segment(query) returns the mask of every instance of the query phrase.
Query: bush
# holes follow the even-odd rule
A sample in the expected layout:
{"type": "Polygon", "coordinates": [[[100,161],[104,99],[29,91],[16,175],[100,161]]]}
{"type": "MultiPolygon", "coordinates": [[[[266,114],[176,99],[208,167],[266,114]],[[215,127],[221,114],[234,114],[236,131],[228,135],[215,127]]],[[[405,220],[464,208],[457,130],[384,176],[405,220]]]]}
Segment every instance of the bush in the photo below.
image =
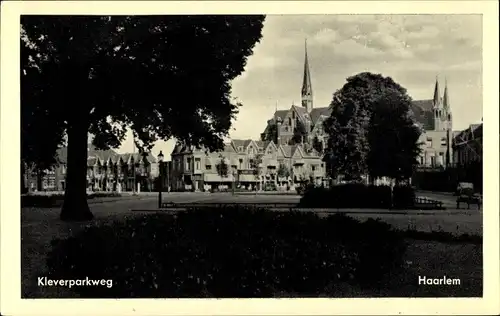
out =
{"type": "MultiPolygon", "coordinates": [[[[33,207],[46,208],[57,207],[62,206],[64,199],[64,194],[30,194],[26,195],[21,195],[21,207],[33,207]]],[[[116,192],[93,192],[86,195],[88,200],[98,197],[121,197],[122,195],[116,192]]]]}
{"type": "Polygon", "coordinates": [[[33,207],[48,208],[62,205],[63,201],[63,196],[61,195],[23,195],[25,196],[21,196],[21,207],[33,207]]]}
{"type": "Polygon", "coordinates": [[[325,188],[320,187],[316,188],[311,188],[305,191],[303,196],[299,203],[299,207],[308,207],[341,208],[390,208],[391,204],[391,190],[389,186],[369,186],[362,184],[343,184],[325,188]]]}
{"type": "Polygon", "coordinates": [[[119,197],[123,196],[119,193],[115,192],[96,192],[87,195],[87,198],[92,198],[113,197],[119,197]]]}
{"type": "Polygon", "coordinates": [[[411,208],[414,206],[415,202],[415,189],[410,186],[395,186],[393,189],[393,205],[395,208],[406,209],[411,208]]]}
{"type": "Polygon", "coordinates": [[[66,240],[53,241],[53,248],[48,258],[49,275],[53,279],[113,279],[113,287],[73,287],[83,297],[121,298],[190,297],[273,297],[279,293],[293,293],[301,295],[317,295],[340,283],[374,285],[393,268],[401,265],[405,246],[400,234],[392,230],[389,225],[373,220],[361,223],[354,219],[339,214],[320,219],[315,213],[301,212],[282,213],[238,207],[228,207],[216,210],[195,209],[175,215],[159,214],[142,216],[109,226],[92,227],[66,240]]]}

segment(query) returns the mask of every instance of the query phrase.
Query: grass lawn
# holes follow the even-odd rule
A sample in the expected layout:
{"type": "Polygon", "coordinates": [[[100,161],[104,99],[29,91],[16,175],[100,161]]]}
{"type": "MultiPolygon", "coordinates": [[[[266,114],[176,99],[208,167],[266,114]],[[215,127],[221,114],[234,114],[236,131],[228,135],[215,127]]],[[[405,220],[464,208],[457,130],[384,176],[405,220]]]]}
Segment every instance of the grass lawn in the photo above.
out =
{"type": "MultiPolygon", "coordinates": [[[[409,244],[406,256],[407,267],[401,272],[388,276],[387,281],[377,289],[359,289],[348,286],[337,286],[324,296],[349,297],[424,297],[441,296],[445,297],[458,296],[467,297],[476,296],[482,296],[482,245],[478,245],[463,243],[443,243],[412,240],[408,240],[409,244]],[[440,278],[444,276],[451,278],[458,278],[462,281],[460,286],[428,286],[418,285],[418,275],[433,278],[440,278]]],[[[47,254],[51,247],[50,241],[55,237],[62,238],[73,236],[90,223],[62,223],[58,218],[59,209],[45,209],[43,210],[23,210],[21,215],[22,231],[21,247],[22,279],[22,298],[59,298],[78,297],[73,291],[66,288],[50,287],[37,287],[37,277],[47,276],[46,259],[47,254]]],[[[96,220],[90,225],[109,223],[115,220],[120,220],[141,214],[125,212],[107,215],[96,214],[96,220]]],[[[276,293],[276,296],[294,296],[294,293],[276,293]]]]}

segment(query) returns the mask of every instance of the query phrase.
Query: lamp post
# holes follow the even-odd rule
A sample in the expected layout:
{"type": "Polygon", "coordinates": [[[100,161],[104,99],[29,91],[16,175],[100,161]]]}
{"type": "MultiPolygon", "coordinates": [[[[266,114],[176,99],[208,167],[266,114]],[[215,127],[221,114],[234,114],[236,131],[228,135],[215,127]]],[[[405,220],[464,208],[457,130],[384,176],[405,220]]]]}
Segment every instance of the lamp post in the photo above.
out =
{"type": "Polygon", "coordinates": [[[158,208],[161,208],[162,206],[162,199],[163,181],[163,162],[164,156],[162,153],[162,151],[161,150],[158,156],[159,168],[159,191],[158,204],[158,208]]]}
{"type": "Polygon", "coordinates": [[[233,176],[232,191],[232,195],[235,195],[236,179],[237,174],[237,170],[235,169],[234,169],[232,171],[233,176]]]}

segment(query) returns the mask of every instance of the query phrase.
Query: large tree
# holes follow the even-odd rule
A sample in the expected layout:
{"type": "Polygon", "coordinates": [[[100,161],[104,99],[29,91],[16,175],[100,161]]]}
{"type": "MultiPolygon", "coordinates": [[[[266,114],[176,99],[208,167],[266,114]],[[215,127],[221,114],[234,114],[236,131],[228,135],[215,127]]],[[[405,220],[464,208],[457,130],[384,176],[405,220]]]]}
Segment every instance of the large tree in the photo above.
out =
{"type": "Polygon", "coordinates": [[[290,141],[291,146],[292,145],[296,144],[300,144],[304,142],[308,134],[308,132],[303,122],[299,119],[297,119],[296,122],[295,126],[293,130],[293,135],[290,141]]]}
{"type": "Polygon", "coordinates": [[[328,163],[330,176],[335,177],[340,173],[349,179],[358,179],[363,175],[369,174],[373,177],[387,176],[392,178],[401,179],[409,177],[416,163],[419,152],[418,140],[420,133],[411,114],[411,100],[405,89],[388,77],[367,72],[363,72],[348,78],[346,84],[334,94],[332,104],[332,114],[324,123],[325,130],[329,135],[325,158],[328,163]]]}
{"type": "Polygon", "coordinates": [[[421,133],[411,114],[411,100],[407,94],[397,84],[393,84],[397,89],[387,91],[383,96],[374,103],[368,136],[370,149],[367,161],[369,171],[371,178],[384,177],[388,177],[398,181],[408,179],[412,176],[414,169],[418,163],[417,158],[420,153],[420,144],[418,141],[421,133]]]}
{"type": "Polygon", "coordinates": [[[264,133],[261,134],[261,140],[264,141],[272,141],[276,143],[277,143],[277,132],[278,132],[277,128],[277,124],[273,121],[269,122],[268,121],[268,125],[264,133]]]}
{"type": "Polygon", "coordinates": [[[21,79],[23,97],[21,107],[37,121],[29,131],[32,143],[43,139],[50,141],[49,152],[67,136],[68,158],[65,198],[61,213],[62,220],[90,220],[93,216],[88,207],[85,190],[88,132],[94,134],[93,144],[99,149],[117,148],[123,141],[127,127],[131,127],[138,146],[146,151],[150,150],[154,141],[158,139],[166,140],[174,137],[188,145],[203,146],[212,150],[220,149],[238,108],[231,97],[231,81],[243,72],[248,57],[261,37],[264,16],[223,16],[198,15],[186,16],[22,16],[22,43],[21,48],[23,75],[21,79]]]}

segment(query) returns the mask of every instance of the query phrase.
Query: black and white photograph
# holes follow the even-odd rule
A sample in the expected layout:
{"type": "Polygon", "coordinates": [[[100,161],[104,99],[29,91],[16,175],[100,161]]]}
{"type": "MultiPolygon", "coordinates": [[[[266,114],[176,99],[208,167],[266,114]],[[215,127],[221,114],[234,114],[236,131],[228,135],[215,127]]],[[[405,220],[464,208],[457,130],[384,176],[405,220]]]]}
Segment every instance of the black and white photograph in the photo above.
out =
{"type": "Polygon", "coordinates": [[[20,155],[15,165],[20,188],[20,299],[161,299],[436,298],[485,298],[485,257],[483,214],[498,211],[497,198],[486,207],[486,172],[498,183],[498,158],[493,169],[483,169],[483,118],[489,125],[495,118],[487,118],[484,92],[484,14],[471,13],[381,14],[308,14],[204,13],[176,14],[165,11],[154,14],[23,14],[19,15],[20,155]]]}

